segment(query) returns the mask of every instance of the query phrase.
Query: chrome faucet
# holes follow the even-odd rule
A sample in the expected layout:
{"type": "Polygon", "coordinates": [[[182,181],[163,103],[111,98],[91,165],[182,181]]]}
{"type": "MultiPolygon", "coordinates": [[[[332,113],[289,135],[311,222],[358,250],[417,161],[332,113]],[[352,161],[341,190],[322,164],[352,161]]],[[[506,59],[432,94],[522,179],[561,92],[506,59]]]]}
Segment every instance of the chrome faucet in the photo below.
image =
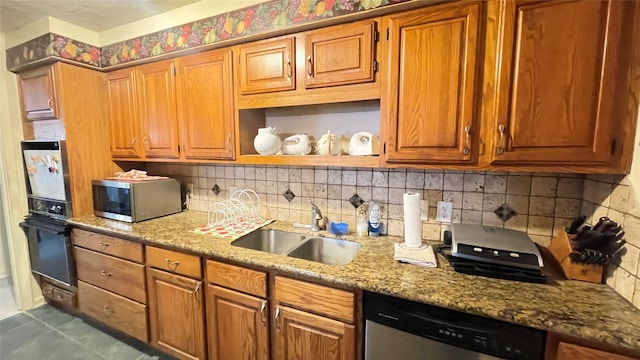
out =
{"type": "Polygon", "coordinates": [[[311,215],[310,230],[313,231],[320,231],[320,226],[319,221],[323,219],[323,217],[319,207],[310,200],[309,201],[311,205],[311,215]]]}

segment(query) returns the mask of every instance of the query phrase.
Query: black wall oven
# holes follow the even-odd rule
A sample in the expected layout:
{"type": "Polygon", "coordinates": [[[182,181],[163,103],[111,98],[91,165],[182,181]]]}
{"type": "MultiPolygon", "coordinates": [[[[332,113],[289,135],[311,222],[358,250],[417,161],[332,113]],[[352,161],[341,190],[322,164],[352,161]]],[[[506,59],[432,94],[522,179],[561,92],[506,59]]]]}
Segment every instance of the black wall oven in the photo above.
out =
{"type": "Polygon", "coordinates": [[[70,237],[70,226],[66,224],[64,220],[60,220],[37,214],[32,214],[26,218],[20,225],[24,231],[28,241],[31,266],[32,272],[68,286],[76,286],[77,281],[73,259],[72,248],[70,237]]]}

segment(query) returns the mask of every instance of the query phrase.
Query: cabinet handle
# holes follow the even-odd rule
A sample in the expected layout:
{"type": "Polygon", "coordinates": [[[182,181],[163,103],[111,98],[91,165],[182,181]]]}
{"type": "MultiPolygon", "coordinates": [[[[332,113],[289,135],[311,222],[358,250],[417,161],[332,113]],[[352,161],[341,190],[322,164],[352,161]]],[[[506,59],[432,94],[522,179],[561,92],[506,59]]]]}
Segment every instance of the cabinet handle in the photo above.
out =
{"type": "Polygon", "coordinates": [[[142,140],[142,142],[145,148],[147,147],[147,136],[145,135],[142,140]]]}
{"type": "Polygon", "coordinates": [[[201,284],[199,283],[198,283],[195,288],[193,293],[195,298],[197,302],[200,302],[200,299],[199,292],[201,284]]]}
{"type": "Polygon", "coordinates": [[[111,245],[108,243],[104,243],[106,242],[99,241],[98,245],[99,243],[99,247],[100,246],[104,248],[108,247],[109,246],[111,245]]]}
{"type": "Polygon", "coordinates": [[[133,137],[131,141],[131,144],[134,145],[135,145],[137,138],[138,137],[133,137]]]}
{"type": "Polygon", "coordinates": [[[292,70],[291,63],[290,59],[287,59],[287,75],[290,80],[292,77],[292,70]]]}
{"type": "Polygon", "coordinates": [[[168,266],[172,265],[176,267],[181,263],[178,261],[172,261],[166,258],[165,257],[165,262],[167,265],[168,266]]]}
{"type": "Polygon", "coordinates": [[[111,277],[112,275],[112,273],[111,272],[107,272],[104,270],[102,270],[101,273],[102,277],[103,276],[111,277]]]}
{"type": "Polygon", "coordinates": [[[112,310],[109,306],[105,305],[103,309],[105,312],[111,312],[112,310]]]}
{"type": "Polygon", "coordinates": [[[230,146],[231,134],[228,134],[228,135],[225,142],[225,149],[227,152],[230,151],[230,146]]]}
{"type": "Polygon", "coordinates": [[[470,152],[470,145],[471,141],[470,136],[471,127],[468,125],[464,127],[464,129],[466,136],[466,142],[462,152],[464,155],[468,155],[470,152]]]}
{"type": "Polygon", "coordinates": [[[53,106],[53,97],[50,97],[47,102],[47,107],[48,105],[49,110],[54,111],[53,106]]]}
{"type": "Polygon", "coordinates": [[[267,302],[265,301],[263,301],[261,305],[260,313],[261,315],[261,320],[266,326],[266,318],[265,313],[267,302]]]}
{"type": "Polygon", "coordinates": [[[503,154],[504,152],[505,147],[504,144],[504,136],[505,127],[502,123],[498,126],[498,130],[500,134],[500,136],[497,148],[496,149],[496,154],[499,155],[503,154]]]}
{"type": "Polygon", "coordinates": [[[275,323],[276,331],[279,332],[281,331],[280,325],[278,321],[279,321],[280,310],[279,305],[277,308],[276,306],[275,319],[275,323]]]}
{"type": "Polygon", "coordinates": [[[313,65],[312,61],[311,56],[308,56],[307,59],[307,71],[308,79],[312,78],[313,76],[313,65]]]}

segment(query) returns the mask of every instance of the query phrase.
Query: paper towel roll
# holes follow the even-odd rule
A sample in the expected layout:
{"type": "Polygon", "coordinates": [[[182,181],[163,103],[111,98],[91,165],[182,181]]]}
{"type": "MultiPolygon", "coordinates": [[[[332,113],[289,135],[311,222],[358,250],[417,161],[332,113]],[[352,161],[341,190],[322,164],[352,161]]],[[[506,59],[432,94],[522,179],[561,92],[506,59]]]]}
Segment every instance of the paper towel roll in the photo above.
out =
{"type": "Polygon", "coordinates": [[[421,206],[420,208],[421,198],[420,194],[412,192],[408,192],[403,195],[404,221],[404,232],[405,244],[406,246],[416,248],[422,246],[422,240],[421,233],[422,229],[420,216],[421,214],[421,206]]]}

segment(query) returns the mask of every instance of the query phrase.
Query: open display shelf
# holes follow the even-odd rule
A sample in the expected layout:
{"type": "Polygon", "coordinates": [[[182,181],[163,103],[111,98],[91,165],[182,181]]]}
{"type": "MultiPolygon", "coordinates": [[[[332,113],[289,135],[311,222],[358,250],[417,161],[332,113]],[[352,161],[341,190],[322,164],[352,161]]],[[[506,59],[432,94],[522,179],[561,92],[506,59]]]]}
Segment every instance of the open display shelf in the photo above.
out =
{"type": "Polygon", "coordinates": [[[251,154],[249,155],[240,155],[237,160],[240,164],[255,164],[278,165],[323,166],[364,167],[374,168],[380,167],[380,156],[362,156],[340,155],[334,156],[312,155],[267,155],[251,154]]]}

